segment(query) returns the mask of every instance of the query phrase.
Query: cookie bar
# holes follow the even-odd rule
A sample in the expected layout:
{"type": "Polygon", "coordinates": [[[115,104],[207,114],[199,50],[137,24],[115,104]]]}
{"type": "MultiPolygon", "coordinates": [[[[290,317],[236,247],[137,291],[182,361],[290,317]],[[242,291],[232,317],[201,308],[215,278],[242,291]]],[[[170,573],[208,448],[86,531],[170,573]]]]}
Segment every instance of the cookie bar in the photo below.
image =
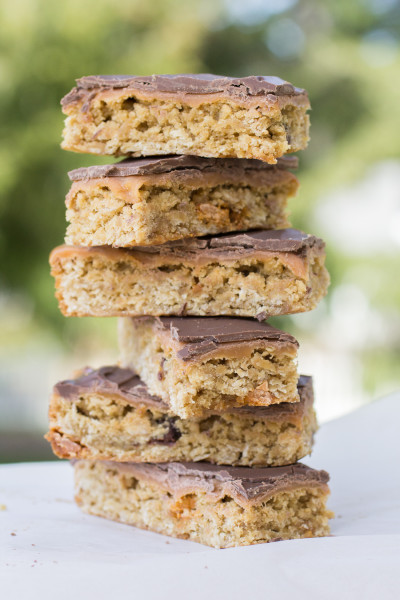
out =
{"type": "Polygon", "coordinates": [[[286,206],[288,197],[294,196],[298,188],[298,182],[295,176],[286,169],[297,167],[297,157],[282,157],[274,167],[258,160],[205,158],[182,155],[178,156],[126,159],[118,164],[76,169],[68,174],[73,182],[66,199],[68,227],[65,240],[67,244],[85,246],[108,245],[118,247],[159,244],[181,238],[258,228],[277,229],[287,227],[286,206]]]}
{"type": "Polygon", "coordinates": [[[297,387],[298,377],[296,363],[298,344],[294,337],[270,326],[250,319],[220,317],[214,318],[138,317],[120,319],[120,341],[121,366],[133,368],[146,384],[150,393],[161,397],[174,413],[183,418],[202,417],[212,410],[220,411],[243,405],[266,406],[283,402],[299,402],[297,387]]]}
{"type": "Polygon", "coordinates": [[[329,519],[334,516],[326,507],[326,501],[329,494],[328,473],[312,469],[300,463],[283,467],[252,468],[246,467],[219,467],[204,463],[178,463],[156,464],[116,463],[105,461],[78,461],[75,465],[75,499],[82,510],[88,513],[171,536],[191,540],[218,548],[247,545],[289,539],[319,537],[329,535],[329,519]]]}
{"type": "Polygon", "coordinates": [[[312,310],[326,293],[329,281],[328,273],[324,265],[325,253],[323,240],[292,229],[278,230],[251,231],[244,233],[226,234],[205,239],[190,238],[152,247],[138,247],[134,249],[113,249],[108,247],[88,248],[62,246],[53,250],[49,259],[56,283],[56,293],[62,313],[66,316],[109,316],[172,315],[215,316],[219,315],[257,317],[262,320],[269,316],[295,313],[312,310]]]}
{"type": "Polygon", "coordinates": [[[226,412],[211,412],[207,417],[183,420],[173,414],[162,400],[149,394],[144,384],[132,370],[111,366],[95,370],[87,369],[76,379],[63,381],[56,384],[50,403],[49,414],[50,430],[46,437],[50,441],[54,453],[61,458],[97,459],[124,462],[208,461],[212,463],[248,466],[279,466],[293,463],[310,453],[317,425],[313,404],[313,391],[311,377],[301,376],[298,383],[300,402],[278,404],[267,407],[260,406],[233,408],[226,412]]]}
{"type": "Polygon", "coordinates": [[[307,147],[309,123],[308,115],[309,101],[306,91],[276,77],[256,76],[237,78],[206,74],[150,75],[149,76],[107,75],[89,76],[77,80],[77,85],[61,102],[66,118],[62,149],[101,155],[128,156],[141,156],[173,154],[185,154],[210,157],[245,158],[258,159],[274,164],[278,157],[307,147]]]}

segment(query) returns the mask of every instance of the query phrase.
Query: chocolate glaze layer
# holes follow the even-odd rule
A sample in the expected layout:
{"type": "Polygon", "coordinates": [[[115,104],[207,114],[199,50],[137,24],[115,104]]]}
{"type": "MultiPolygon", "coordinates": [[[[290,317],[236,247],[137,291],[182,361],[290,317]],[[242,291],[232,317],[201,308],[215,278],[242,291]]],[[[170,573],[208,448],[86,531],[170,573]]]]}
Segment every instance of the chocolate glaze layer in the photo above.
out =
{"type": "Polygon", "coordinates": [[[134,252],[156,253],[161,255],[165,254],[179,256],[183,258],[195,255],[217,255],[223,258],[234,258],[250,252],[287,252],[305,254],[308,248],[315,246],[322,249],[326,246],[321,239],[292,228],[276,230],[251,230],[243,232],[210,235],[198,238],[186,238],[169,242],[156,246],[135,247],[134,252]]]}
{"type": "Polygon", "coordinates": [[[176,259],[183,262],[194,263],[198,260],[216,260],[220,262],[258,257],[263,258],[263,253],[290,253],[302,258],[306,256],[309,249],[313,248],[319,252],[323,252],[325,245],[323,240],[294,229],[283,229],[279,230],[251,230],[244,233],[240,232],[206,236],[199,238],[188,238],[167,242],[161,245],[147,246],[136,246],[132,248],[111,248],[107,246],[87,247],[61,246],[53,250],[50,259],[51,263],[58,256],[67,254],[76,255],[88,255],[95,254],[113,257],[114,260],[124,260],[131,255],[141,261],[145,259],[147,255],[156,255],[166,261],[176,259]]]}
{"type": "Polygon", "coordinates": [[[154,327],[161,331],[168,333],[174,341],[175,340],[184,346],[176,352],[177,357],[184,361],[189,361],[211,352],[223,344],[238,344],[252,342],[257,340],[269,342],[276,346],[281,344],[299,346],[297,340],[289,334],[281,331],[264,322],[258,322],[250,318],[224,317],[131,317],[133,322],[150,321],[154,327]]]}
{"type": "Polygon", "coordinates": [[[82,375],[74,379],[61,381],[54,386],[54,393],[68,400],[72,401],[76,399],[81,395],[91,393],[97,393],[100,395],[117,395],[134,405],[139,405],[139,404],[151,406],[167,412],[169,407],[159,398],[149,394],[147,387],[133,370],[129,369],[121,368],[117,366],[106,366],[95,370],[90,368],[84,369],[82,375]]]}
{"type": "Polygon", "coordinates": [[[118,471],[128,473],[136,477],[159,485],[174,495],[178,496],[199,491],[203,491],[212,496],[217,500],[227,495],[233,498],[241,504],[256,504],[277,493],[301,488],[316,487],[325,487],[329,479],[328,472],[315,470],[301,463],[282,467],[236,467],[212,465],[208,463],[157,463],[153,464],[121,463],[106,462],[110,467],[118,471]]]}
{"type": "Polygon", "coordinates": [[[161,317],[155,319],[161,322],[162,328],[169,329],[172,337],[179,342],[190,343],[199,343],[205,340],[217,343],[239,342],[257,339],[281,339],[291,341],[295,339],[291,336],[265,323],[258,323],[252,319],[224,317],[161,317]]]}
{"type": "MultiPolygon", "coordinates": [[[[54,393],[66,400],[73,402],[83,395],[97,393],[95,394],[118,397],[134,406],[146,406],[155,408],[162,412],[169,412],[168,406],[159,398],[149,394],[146,386],[140,379],[133,370],[121,368],[117,366],[107,366],[97,369],[86,368],[81,376],[74,379],[61,381],[54,386],[54,393]]],[[[304,375],[299,377],[298,386],[300,402],[296,403],[282,403],[269,406],[247,406],[232,408],[224,412],[236,414],[243,417],[250,416],[262,419],[279,420],[302,415],[309,404],[313,402],[312,378],[304,375]]],[[[210,411],[210,414],[224,414],[216,411],[210,411]]]]}
{"type": "Polygon", "coordinates": [[[304,89],[294,87],[291,83],[274,76],[251,76],[239,78],[221,76],[213,74],[166,74],[162,75],[141,76],[123,75],[101,75],[87,76],[76,80],[76,87],[62,99],[61,103],[63,107],[78,100],[89,92],[105,89],[114,89],[129,88],[152,92],[162,92],[183,94],[199,94],[199,95],[220,93],[230,97],[234,97],[242,99],[250,96],[283,95],[292,96],[306,93],[304,89]]]}
{"type": "Polygon", "coordinates": [[[299,166],[297,157],[286,156],[278,159],[277,165],[271,165],[260,160],[253,159],[217,158],[207,158],[188,155],[167,155],[158,157],[134,158],[128,158],[114,164],[104,165],[97,165],[79,168],[69,172],[68,174],[71,181],[87,181],[91,179],[109,177],[123,177],[139,175],[149,175],[174,172],[175,171],[199,171],[203,173],[219,172],[220,171],[244,173],[250,170],[295,169],[299,166]]]}

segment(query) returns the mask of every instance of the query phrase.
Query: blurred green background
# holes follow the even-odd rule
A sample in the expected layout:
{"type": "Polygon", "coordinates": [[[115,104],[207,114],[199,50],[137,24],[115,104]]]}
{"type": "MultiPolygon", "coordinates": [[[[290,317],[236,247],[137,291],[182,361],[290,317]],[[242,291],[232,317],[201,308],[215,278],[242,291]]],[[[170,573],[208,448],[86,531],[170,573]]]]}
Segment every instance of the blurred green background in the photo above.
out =
{"type": "Polygon", "coordinates": [[[309,90],[312,106],[311,146],[300,157],[301,192],[291,203],[293,225],[325,238],[332,281],[328,298],[314,312],[274,321],[297,335],[301,344],[300,369],[314,375],[320,421],[336,417],[399,387],[400,311],[399,251],[400,247],[400,51],[400,5],[396,0],[296,0],[118,0],[65,0],[0,0],[0,309],[0,461],[31,460],[52,457],[42,436],[46,428],[47,400],[54,382],[88,363],[96,366],[117,360],[114,319],[64,319],[58,312],[48,266],[48,254],[53,246],[62,243],[65,226],[63,200],[69,186],[67,170],[101,161],[93,157],[64,152],[59,149],[63,118],[58,102],[80,76],[99,73],[149,74],[154,73],[203,72],[240,76],[255,74],[275,74],[309,90]]]}

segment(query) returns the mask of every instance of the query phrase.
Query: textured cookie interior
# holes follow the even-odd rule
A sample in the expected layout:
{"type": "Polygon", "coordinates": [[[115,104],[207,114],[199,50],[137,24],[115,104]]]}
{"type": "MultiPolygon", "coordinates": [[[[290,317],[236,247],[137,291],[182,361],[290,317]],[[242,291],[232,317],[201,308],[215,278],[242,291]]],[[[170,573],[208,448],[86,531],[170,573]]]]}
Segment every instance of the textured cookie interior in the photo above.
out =
{"type": "Polygon", "coordinates": [[[105,459],[120,462],[148,462],[207,461],[212,463],[248,466],[279,466],[293,463],[311,452],[313,437],[317,427],[315,412],[310,401],[303,415],[296,418],[276,419],[258,418],[256,414],[244,416],[233,413],[214,414],[201,419],[183,420],[171,413],[144,406],[134,406],[120,397],[89,393],[83,394],[72,402],[56,394],[51,399],[49,415],[50,429],[48,436],[54,451],[61,458],[105,459]]]}
{"type": "Polygon", "coordinates": [[[133,155],[188,154],[213,157],[257,158],[273,164],[279,156],[306,148],[308,140],[309,119],[306,113],[309,105],[287,99],[286,104],[279,102],[269,103],[264,100],[249,106],[242,105],[222,99],[204,100],[193,103],[180,99],[146,97],[128,89],[98,92],[82,109],[82,103],[74,103],[66,106],[65,111],[68,115],[65,123],[63,149],[102,155],[133,155]]]}
{"type": "Polygon", "coordinates": [[[333,515],[326,507],[326,501],[329,491],[326,485],[315,487],[310,486],[277,493],[264,501],[245,507],[241,506],[231,497],[227,495],[217,500],[200,491],[176,497],[167,491],[119,470],[118,465],[113,466],[109,463],[82,461],[75,465],[76,501],[85,512],[175,537],[187,539],[218,548],[247,545],[283,539],[308,538],[329,535],[328,521],[333,515]]]}
{"type": "Polygon", "coordinates": [[[119,247],[126,247],[138,245],[154,245],[181,238],[260,228],[275,229],[285,228],[289,225],[286,212],[287,198],[295,193],[297,186],[291,181],[278,186],[262,187],[227,184],[223,184],[207,187],[196,187],[167,183],[162,186],[150,185],[142,185],[135,194],[135,202],[127,201],[123,193],[114,192],[105,181],[97,180],[89,185],[74,185],[68,197],[67,219],[69,223],[65,240],[67,244],[84,246],[109,245],[119,247]]]}
{"type": "Polygon", "coordinates": [[[135,256],[122,252],[62,250],[53,252],[51,262],[53,275],[56,279],[57,296],[62,313],[67,316],[90,316],[191,315],[195,316],[220,315],[255,317],[263,312],[265,317],[313,310],[326,293],[330,278],[324,264],[325,254],[311,249],[303,260],[304,268],[300,273],[291,269],[290,264],[277,254],[268,256],[218,262],[211,260],[197,265],[194,261],[170,259],[166,255],[162,261],[141,261],[139,252],[135,256]]]}
{"type": "Polygon", "coordinates": [[[252,405],[261,405],[265,406],[281,402],[297,402],[299,398],[297,390],[298,375],[296,366],[297,348],[294,344],[255,343],[254,347],[244,346],[229,356],[224,348],[219,356],[210,354],[194,361],[184,362],[178,358],[175,351],[153,327],[148,320],[120,319],[120,334],[119,341],[121,357],[121,366],[133,368],[148,387],[150,393],[162,398],[176,414],[183,418],[202,416],[207,410],[226,410],[233,406],[252,405]]]}

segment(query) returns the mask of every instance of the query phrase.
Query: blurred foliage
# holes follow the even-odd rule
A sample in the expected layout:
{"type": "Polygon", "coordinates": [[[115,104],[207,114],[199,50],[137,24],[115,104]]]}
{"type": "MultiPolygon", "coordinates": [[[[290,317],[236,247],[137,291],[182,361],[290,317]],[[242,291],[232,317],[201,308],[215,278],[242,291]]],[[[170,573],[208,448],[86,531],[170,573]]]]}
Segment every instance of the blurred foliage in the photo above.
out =
{"type": "MultiPolygon", "coordinates": [[[[400,62],[398,45],[400,6],[395,0],[338,0],[329,3],[318,0],[201,0],[118,0],[67,0],[61,3],[48,0],[3,0],[0,4],[0,283],[3,290],[32,313],[33,322],[49,329],[67,340],[99,327],[98,322],[62,319],[56,305],[47,260],[50,249],[62,241],[65,227],[63,199],[68,188],[67,171],[102,159],[60,151],[59,146],[63,120],[58,100],[73,87],[75,77],[98,73],[166,73],[200,71],[231,75],[276,74],[308,90],[312,101],[312,140],[308,150],[302,154],[299,174],[302,184],[300,195],[291,205],[294,224],[306,230],[310,228],[310,210],[327,190],[361,178],[373,162],[400,155],[399,117],[400,95],[398,80],[400,62]]],[[[372,303],[384,309],[400,301],[400,285],[392,276],[396,264],[392,258],[390,270],[384,257],[376,257],[371,261],[354,261],[335,248],[331,248],[327,258],[334,286],[354,272],[372,303]],[[380,283],[370,287],[371,279],[380,283]]],[[[398,339],[392,350],[398,350],[398,339]]]]}
{"type": "Polygon", "coordinates": [[[63,198],[68,188],[67,171],[78,166],[91,164],[94,158],[63,152],[59,149],[63,120],[59,104],[61,98],[73,85],[74,79],[89,73],[139,73],[200,70],[203,66],[199,57],[207,25],[215,14],[214,3],[207,0],[199,6],[195,3],[172,0],[153,0],[149,3],[138,0],[121,0],[117,4],[109,0],[71,0],[61,3],[44,0],[3,0],[0,6],[0,202],[1,228],[0,232],[1,286],[23,292],[33,300],[35,317],[50,322],[57,328],[75,328],[74,324],[62,319],[53,298],[53,283],[49,276],[47,258],[51,248],[62,242],[65,226],[63,198]]]}

